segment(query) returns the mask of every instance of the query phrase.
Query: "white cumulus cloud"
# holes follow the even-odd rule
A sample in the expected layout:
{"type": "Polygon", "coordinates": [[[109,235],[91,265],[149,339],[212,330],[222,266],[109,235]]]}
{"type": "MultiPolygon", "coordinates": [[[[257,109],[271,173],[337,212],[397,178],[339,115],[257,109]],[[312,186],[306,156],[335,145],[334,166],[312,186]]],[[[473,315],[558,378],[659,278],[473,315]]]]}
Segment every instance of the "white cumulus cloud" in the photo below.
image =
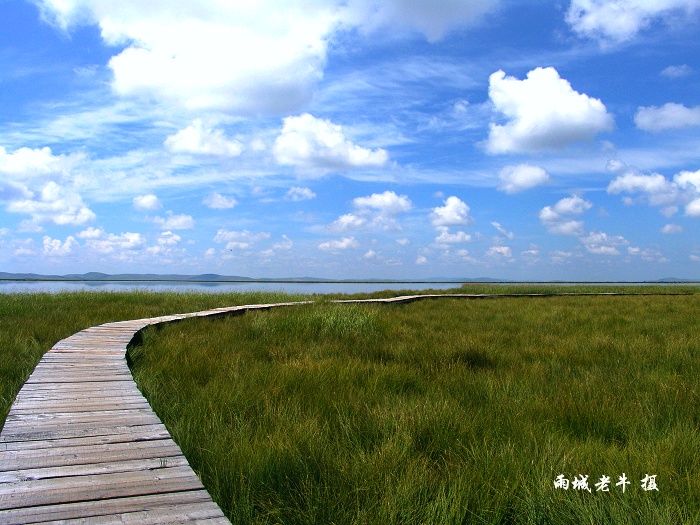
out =
{"type": "Polygon", "coordinates": [[[345,250],[358,248],[360,245],[358,241],[353,237],[344,237],[340,240],[335,240],[324,242],[319,244],[318,248],[324,251],[336,252],[345,250]]]}
{"type": "Polygon", "coordinates": [[[58,225],[81,225],[96,219],[95,215],[85,204],[79,194],[52,181],[43,186],[38,196],[11,201],[7,205],[7,211],[14,213],[30,214],[32,223],[37,225],[42,222],[52,222],[58,225]]]}
{"type": "MultiPolygon", "coordinates": [[[[643,174],[633,167],[621,165],[618,171],[619,173],[610,183],[607,188],[607,192],[611,194],[625,193],[630,194],[640,194],[640,200],[645,201],[652,206],[658,206],[662,208],[662,213],[667,216],[672,216],[678,211],[680,207],[685,206],[685,214],[692,217],[700,216],[700,170],[695,172],[683,171],[677,174],[670,180],[658,173],[648,174],[643,174]]],[[[628,203],[634,203],[631,199],[628,203]]]]}
{"type": "Polygon", "coordinates": [[[80,245],[78,243],[73,236],[68,236],[64,242],[62,242],[58,239],[53,239],[48,236],[43,236],[43,253],[45,256],[58,257],[67,255],[73,252],[73,249],[80,245]]]}
{"type": "Polygon", "coordinates": [[[562,199],[553,206],[547,206],[542,209],[539,214],[540,221],[550,233],[562,235],[577,236],[582,235],[584,226],[583,221],[572,218],[572,216],[580,215],[593,206],[591,202],[585,200],[578,196],[574,196],[562,199]]]}
{"type": "Polygon", "coordinates": [[[566,19],[574,31],[581,36],[597,39],[603,42],[622,42],[632,39],[642,30],[648,27],[657,20],[665,21],[678,16],[684,17],[692,15],[700,6],[699,0],[572,0],[566,19]]]}
{"type": "Polygon", "coordinates": [[[297,202],[305,200],[309,200],[313,199],[318,195],[309,188],[305,187],[291,187],[286,193],[284,199],[290,201],[297,202]]]}
{"type": "Polygon", "coordinates": [[[398,195],[392,191],[387,191],[353,199],[354,212],[342,215],[331,224],[330,228],[338,232],[361,228],[389,230],[400,230],[401,228],[397,221],[399,215],[409,212],[413,206],[411,200],[405,195],[398,195]]]}
{"type": "Polygon", "coordinates": [[[195,225],[195,221],[190,215],[184,214],[177,215],[167,211],[166,217],[155,216],[152,221],[159,226],[163,230],[193,229],[195,225]]]}
{"type": "Polygon", "coordinates": [[[283,120],[283,127],[273,146],[273,152],[278,163],[282,165],[288,165],[309,171],[329,172],[338,170],[342,171],[354,168],[369,167],[380,167],[388,162],[388,153],[382,149],[371,150],[352,143],[345,135],[341,126],[332,123],[328,120],[319,119],[307,113],[299,116],[288,117],[283,120]]]}
{"type": "Polygon", "coordinates": [[[700,106],[689,108],[681,104],[673,103],[667,103],[660,107],[653,106],[647,107],[639,107],[635,115],[634,120],[638,128],[646,131],[657,132],[667,129],[675,129],[696,126],[700,126],[700,106]]]}
{"type": "Polygon", "coordinates": [[[159,209],[161,205],[160,201],[156,195],[150,194],[138,196],[133,199],[133,204],[135,209],[142,210],[154,210],[159,209]]]}
{"type": "Polygon", "coordinates": [[[434,208],[430,216],[433,227],[461,225],[473,222],[473,220],[469,215],[470,209],[468,205],[456,196],[449,196],[444,202],[444,206],[434,208]]]}
{"type": "Polygon", "coordinates": [[[238,202],[235,198],[231,197],[227,197],[216,192],[214,192],[208,196],[203,200],[203,204],[212,209],[230,209],[236,206],[238,202]]]}
{"type": "Polygon", "coordinates": [[[683,78],[688,76],[693,73],[693,69],[686,64],[680,65],[672,65],[665,68],[660,72],[661,75],[668,78],[673,79],[683,78]]]}
{"type": "Polygon", "coordinates": [[[255,243],[270,238],[270,234],[266,232],[259,232],[255,233],[248,230],[237,231],[233,231],[225,229],[219,229],[214,239],[214,242],[221,243],[226,243],[226,250],[243,249],[248,249],[255,243]]]}
{"type": "Polygon", "coordinates": [[[599,133],[613,129],[613,117],[609,114],[601,101],[575,91],[567,80],[561,78],[553,67],[543,68],[539,67],[529,72],[524,80],[506,76],[502,70],[490,75],[489,95],[496,111],[504,115],[509,121],[503,125],[492,123],[486,147],[488,152],[494,154],[507,153],[534,152],[543,150],[562,149],[576,142],[589,140],[599,133]]]}
{"type": "Polygon", "coordinates": [[[195,119],[192,124],[181,130],[175,134],[167,137],[164,143],[165,147],[170,151],[174,153],[186,153],[196,155],[205,155],[229,157],[235,157],[240,155],[243,149],[242,144],[236,140],[229,139],[224,135],[224,131],[220,129],[214,129],[210,127],[205,127],[201,119],[195,119]]]}
{"type": "Polygon", "coordinates": [[[520,165],[506,166],[499,173],[499,181],[498,190],[511,194],[518,193],[549,182],[550,178],[546,171],[541,167],[528,164],[518,164],[520,165]]]}

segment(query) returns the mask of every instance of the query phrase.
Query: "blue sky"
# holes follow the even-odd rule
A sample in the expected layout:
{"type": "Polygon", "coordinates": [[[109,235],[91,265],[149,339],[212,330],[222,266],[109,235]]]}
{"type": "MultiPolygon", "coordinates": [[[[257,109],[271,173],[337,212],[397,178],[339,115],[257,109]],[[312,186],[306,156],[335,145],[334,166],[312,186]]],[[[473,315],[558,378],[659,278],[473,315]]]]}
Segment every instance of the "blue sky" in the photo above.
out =
{"type": "Polygon", "coordinates": [[[48,273],[101,272],[212,273],[255,277],[410,278],[487,276],[521,280],[645,280],[667,277],[700,278],[700,0],[440,1],[405,0],[198,1],[1,0],[0,7],[0,271],[48,273]]]}

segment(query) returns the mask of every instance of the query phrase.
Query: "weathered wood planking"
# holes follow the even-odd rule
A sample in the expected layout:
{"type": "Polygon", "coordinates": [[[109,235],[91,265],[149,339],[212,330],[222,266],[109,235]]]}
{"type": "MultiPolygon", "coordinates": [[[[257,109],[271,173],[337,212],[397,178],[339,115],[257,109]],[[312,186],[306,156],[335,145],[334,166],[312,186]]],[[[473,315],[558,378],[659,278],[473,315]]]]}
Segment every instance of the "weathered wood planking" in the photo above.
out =
{"type": "Polygon", "coordinates": [[[229,523],[217,505],[213,502],[164,426],[136,387],[126,361],[126,348],[138,332],[146,326],[175,321],[191,316],[224,315],[241,309],[236,307],[180,315],[113,323],[89,328],[57,343],[43,357],[16,397],[0,435],[0,524],[41,523],[188,523],[225,524],[229,523]]]}
{"type": "MultiPolygon", "coordinates": [[[[86,329],[55,344],[43,357],[17,396],[0,434],[0,524],[55,523],[194,523],[217,524],[229,523],[206,491],[166,429],[136,387],[126,361],[126,348],[140,330],[148,326],[177,321],[192,317],[223,316],[254,310],[312,303],[302,302],[249,305],[105,324],[86,329]]],[[[404,303],[423,299],[450,298],[475,299],[501,297],[487,294],[426,294],[379,299],[334,301],[341,303],[404,303]]],[[[525,294],[530,297],[558,295],[590,295],[586,294],[525,294]]]]}

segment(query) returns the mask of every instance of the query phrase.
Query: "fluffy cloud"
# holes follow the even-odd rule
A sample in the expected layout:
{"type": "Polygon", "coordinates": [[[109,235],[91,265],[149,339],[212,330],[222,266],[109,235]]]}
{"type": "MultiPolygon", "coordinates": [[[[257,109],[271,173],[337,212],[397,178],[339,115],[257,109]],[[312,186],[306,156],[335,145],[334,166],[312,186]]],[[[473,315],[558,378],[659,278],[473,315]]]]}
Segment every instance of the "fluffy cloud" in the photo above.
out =
{"type": "Polygon", "coordinates": [[[517,193],[549,182],[550,178],[546,171],[542,167],[526,164],[521,164],[517,165],[504,167],[499,173],[499,181],[498,190],[511,194],[517,193]]]}
{"type": "Polygon", "coordinates": [[[591,202],[585,200],[577,196],[562,199],[553,206],[547,206],[542,209],[539,214],[540,221],[550,233],[562,235],[578,236],[582,235],[584,225],[583,221],[573,219],[571,216],[581,215],[593,206],[591,202]]]}
{"type": "Polygon", "coordinates": [[[165,218],[157,216],[152,219],[154,223],[158,225],[161,229],[166,230],[193,229],[195,225],[194,219],[189,215],[184,214],[176,215],[169,211],[168,211],[165,218]]]}
{"type": "Polygon", "coordinates": [[[284,196],[285,200],[296,202],[313,199],[318,195],[309,188],[303,187],[291,187],[284,196]]]}
{"type": "Polygon", "coordinates": [[[601,255],[619,255],[620,253],[617,247],[622,246],[627,246],[629,243],[623,236],[611,236],[603,232],[598,232],[594,231],[589,233],[589,235],[581,238],[580,239],[589,253],[601,255]]]}
{"type": "Polygon", "coordinates": [[[268,112],[277,113],[294,111],[310,99],[314,85],[321,78],[326,58],[327,38],[340,22],[339,14],[332,4],[299,1],[277,2],[270,0],[252,3],[207,1],[192,3],[174,3],[166,0],[107,2],[95,0],[44,0],[40,5],[46,18],[64,28],[80,24],[97,24],[105,43],[124,48],[108,62],[113,74],[112,88],[119,95],[152,97],[190,109],[226,109],[242,113],[268,112]]]}
{"type": "Polygon", "coordinates": [[[85,239],[85,245],[92,250],[102,255],[121,254],[138,250],[144,247],[146,243],[145,239],[140,233],[128,232],[117,235],[107,233],[100,229],[89,228],[78,234],[79,238],[85,239]]]}
{"type": "Polygon", "coordinates": [[[181,236],[177,235],[170,231],[166,231],[161,233],[161,234],[157,241],[159,245],[164,246],[172,246],[177,245],[181,240],[181,236]]]}
{"type": "Polygon", "coordinates": [[[270,234],[266,232],[262,232],[254,233],[247,230],[237,231],[232,231],[224,229],[219,229],[213,240],[218,243],[226,243],[226,250],[241,249],[248,249],[255,243],[270,238],[270,234]]]}
{"type": "Polygon", "coordinates": [[[287,114],[297,111],[310,101],[316,84],[323,76],[328,46],[337,32],[358,29],[365,33],[380,30],[384,33],[400,28],[417,28],[431,41],[437,40],[452,28],[476,22],[499,4],[499,0],[464,0],[430,3],[413,0],[352,0],[348,1],[304,0],[260,0],[253,2],[224,2],[216,0],[202,0],[195,2],[174,2],[167,0],[105,2],[98,0],[37,0],[45,20],[65,30],[81,25],[97,25],[105,43],[121,50],[108,61],[113,76],[112,88],[118,95],[159,100],[191,110],[223,109],[241,114],[287,114]]]}
{"type": "Polygon", "coordinates": [[[447,226],[441,226],[436,229],[441,233],[435,238],[435,243],[438,245],[444,245],[471,242],[471,235],[464,233],[466,232],[461,231],[451,234],[447,226]]]}
{"type": "Polygon", "coordinates": [[[689,109],[683,105],[674,103],[667,103],[660,107],[640,107],[635,115],[634,120],[638,128],[647,131],[657,132],[667,129],[675,129],[700,125],[700,105],[689,109]]]}
{"type": "Polygon", "coordinates": [[[444,206],[434,208],[430,216],[433,227],[461,225],[473,222],[473,220],[469,215],[470,207],[456,196],[449,196],[444,202],[444,206]]]}
{"type": "Polygon", "coordinates": [[[357,208],[368,208],[373,209],[384,215],[393,216],[408,212],[412,209],[412,204],[409,198],[405,195],[398,196],[394,191],[386,191],[380,194],[376,193],[366,197],[358,197],[353,200],[353,205],[357,208]]]}
{"type": "Polygon", "coordinates": [[[234,157],[241,154],[243,147],[240,142],[226,138],[223,130],[205,127],[201,119],[195,119],[191,125],[166,138],[164,144],[167,149],[174,153],[185,153],[197,155],[204,155],[230,157],[234,157]]]}
{"type": "Polygon", "coordinates": [[[34,149],[22,147],[9,154],[6,149],[0,146],[0,173],[22,179],[58,173],[65,173],[75,162],[78,157],[54,156],[48,147],[34,149]]]}
{"type": "Polygon", "coordinates": [[[231,197],[227,197],[215,192],[207,197],[203,200],[203,204],[212,209],[230,209],[236,206],[238,203],[235,199],[231,197]]]}
{"type": "Polygon", "coordinates": [[[360,246],[358,241],[353,237],[345,237],[340,240],[334,240],[326,242],[319,244],[318,248],[324,251],[336,252],[345,250],[358,248],[360,246]]]}
{"type": "Polygon", "coordinates": [[[73,236],[68,236],[64,242],[62,242],[58,239],[53,239],[48,236],[43,236],[43,255],[53,257],[58,257],[67,255],[72,253],[73,249],[79,245],[73,236]]]}
{"type": "Polygon", "coordinates": [[[148,194],[146,195],[138,196],[133,199],[133,205],[135,209],[140,210],[155,210],[161,208],[161,204],[157,196],[152,194],[148,194]]]}
{"type": "Polygon", "coordinates": [[[696,11],[700,5],[697,0],[655,0],[642,2],[637,0],[572,0],[566,19],[574,31],[581,36],[597,39],[603,42],[621,42],[632,39],[642,30],[648,27],[656,20],[666,20],[679,15],[690,15],[696,11]]]}
{"type": "Polygon", "coordinates": [[[493,246],[485,253],[489,256],[494,257],[500,256],[501,257],[512,258],[512,251],[510,247],[504,246],[493,246]]]}
{"type": "Polygon", "coordinates": [[[328,172],[363,167],[378,167],[384,165],[388,160],[388,153],[382,149],[372,150],[358,146],[347,139],[341,126],[333,124],[328,120],[318,119],[308,113],[294,117],[288,117],[283,120],[283,127],[274,144],[273,151],[278,164],[293,166],[310,171],[328,172]]]}
{"type": "MultiPolygon", "coordinates": [[[[670,180],[658,173],[648,175],[640,173],[637,169],[621,164],[618,168],[618,174],[615,179],[611,181],[607,188],[607,192],[611,194],[627,193],[632,194],[641,194],[640,200],[645,201],[652,206],[658,206],[662,208],[662,213],[667,216],[673,216],[681,206],[685,206],[685,214],[692,217],[700,217],[700,170],[694,172],[684,171],[677,174],[670,180]]],[[[626,203],[632,204],[634,200],[630,199],[626,203]]]]}
{"type": "Polygon", "coordinates": [[[537,68],[529,72],[525,80],[519,80],[513,77],[507,77],[502,70],[490,75],[489,95],[496,111],[503,114],[509,121],[504,125],[491,124],[488,140],[486,144],[487,151],[494,154],[505,153],[530,152],[555,149],[562,149],[578,141],[590,140],[598,133],[613,129],[613,119],[601,101],[573,90],[568,81],[561,78],[554,68],[537,68]]]}
{"type": "Polygon", "coordinates": [[[340,216],[331,226],[331,229],[338,232],[362,228],[390,230],[400,230],[401,228],[397,222],[396,217],[411,210],[413,206],[409,198],[405,195],[398,195],[392,191],[386,191],[381,194],[377,193],[364,197],[355,198],[352,203],[357,211],[340,216]]]}
{"type": "Polygon", "coordinates": [[[9,201],[6,211],[31,215],[31,221],[37,225],[42,222],[52,222],[58,225],[81,225],[94,220],[96,216],[84,203],[80,195],[51,181],[42,188],[37,199],[33,194],[28,198],[9,201]]]}

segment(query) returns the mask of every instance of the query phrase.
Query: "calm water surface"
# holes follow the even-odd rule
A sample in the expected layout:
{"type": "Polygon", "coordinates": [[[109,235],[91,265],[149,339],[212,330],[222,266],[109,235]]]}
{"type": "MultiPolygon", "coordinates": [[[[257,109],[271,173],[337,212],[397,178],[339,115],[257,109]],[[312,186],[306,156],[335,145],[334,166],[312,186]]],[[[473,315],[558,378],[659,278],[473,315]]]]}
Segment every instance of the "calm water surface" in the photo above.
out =
{"type": "Polygon", "coordinates": [[[0,281],[0,293],[31,293],[48,292],[53,293],[69,291],[126,291],[141,290],[167,292],[227,293],[261,291],[281,292],[295,294],[354,293],[366,293],[385,290],[404,290],[447,289],[460,287],[460,283],[351,283],[333,282],[311,283],[261,282],[239,282],[201,283],[137,281],[122,282],[116,281],[0,281]]]}

